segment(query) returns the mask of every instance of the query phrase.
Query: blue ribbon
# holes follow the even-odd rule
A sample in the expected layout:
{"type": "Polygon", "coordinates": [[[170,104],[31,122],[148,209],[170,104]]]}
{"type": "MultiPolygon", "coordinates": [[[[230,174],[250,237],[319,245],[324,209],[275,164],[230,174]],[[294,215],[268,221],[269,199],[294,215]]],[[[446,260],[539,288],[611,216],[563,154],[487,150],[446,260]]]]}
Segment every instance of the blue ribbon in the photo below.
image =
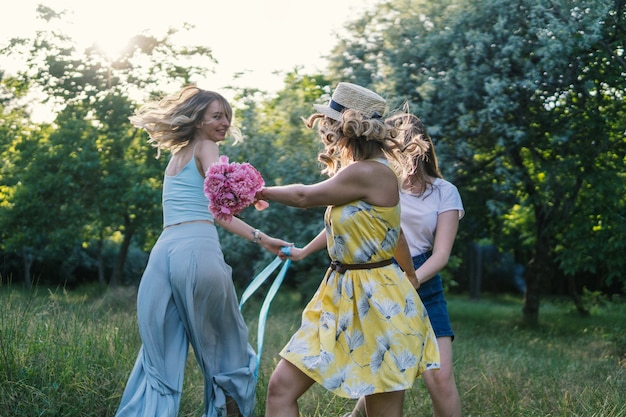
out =
{"type": "MultiPolygon", "coordinates": [[[[270,305],[278,290],[283,281],[290,264],[291,260],[287,259],[269,289],[266,295],[259,313],[259,320],[257,328],[257,366],[255,370],[255,378],[258,378],[258,370],[260,365],[265,331],[265,326],[270,305]]],[[[244,304],[249,298],[267,279],[277,268],[283,262],[278,255],[263,271],[257,275],[247,287],[242,294],[239,306],[240,311],[244,304]]],[[[284,247],[280,249],[285,255],[289,256],[290,252],[290,247],[284,247]]]]}

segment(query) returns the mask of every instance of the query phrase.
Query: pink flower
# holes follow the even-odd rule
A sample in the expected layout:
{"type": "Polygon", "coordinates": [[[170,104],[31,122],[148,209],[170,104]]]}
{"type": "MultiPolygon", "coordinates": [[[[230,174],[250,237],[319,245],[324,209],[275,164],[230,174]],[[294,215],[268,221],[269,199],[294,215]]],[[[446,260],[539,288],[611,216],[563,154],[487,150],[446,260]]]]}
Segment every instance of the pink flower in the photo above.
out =
{"type": "Polygon", "coordinates": [[[247,207],[256,202],[255,194],[262,189],[265,184],[263,179],[259,172],[249,163],[229,163],[228,156],[221,156],[218,163],[211,166],[207,171],[204,183],[204,191],[210,203],[209,208],[214,217],[221,220],[232,221],[232,217],[239,214],[247,207]]]}

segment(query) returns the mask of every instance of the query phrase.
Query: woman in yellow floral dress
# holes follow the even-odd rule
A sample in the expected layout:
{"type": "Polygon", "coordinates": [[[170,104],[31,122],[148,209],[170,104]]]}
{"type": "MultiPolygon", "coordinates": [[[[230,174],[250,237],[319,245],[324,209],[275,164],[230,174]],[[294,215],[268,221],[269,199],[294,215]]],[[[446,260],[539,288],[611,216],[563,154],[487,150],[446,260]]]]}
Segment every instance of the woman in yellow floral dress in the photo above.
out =
{"type": "Polygon", "coordinates": [[[395,140],[399,133],[396,128],[385,125],[381,117],[385,110],[385,100],[374,92],[354,84],[339,83],[328,106],[316,105],[317,112],[307,120],[307,126],[312,127],[316,124],[326,148],[319,156],[331,178],[314,185],[292,185],[264,188],[257,197],[296,207],[327,206],[324,230],[304,248],[292,248],[292,258],[296,260],[327,246],[331,264],[315,295],[303,311],[301,326],[281,352],[281,360],[270,378],[265,416],[278,417],[297,417],[299,412],[297,400],[315,381],[342,398],[364,398],[368,416],[402,416],[404,390],[412,387],[415,379],[427,369],[438,369],[439,355],[436,340],[425,310],[415,290],[417,283],[411,258],[400,228],[399,184],[396,174],[390,167],[390,157],[400,161],[418,150],[404,149],[402,143],[395,140]],[[400,266],[390,261],[396,258],[400,266]]]}

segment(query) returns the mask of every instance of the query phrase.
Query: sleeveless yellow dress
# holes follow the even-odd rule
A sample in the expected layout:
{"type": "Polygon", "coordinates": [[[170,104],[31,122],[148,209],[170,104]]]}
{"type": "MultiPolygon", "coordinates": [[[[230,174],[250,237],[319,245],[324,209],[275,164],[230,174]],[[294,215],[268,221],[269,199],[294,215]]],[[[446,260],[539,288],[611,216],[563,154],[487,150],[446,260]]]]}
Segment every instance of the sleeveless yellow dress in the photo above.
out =
{"type": "MultiPolygon", "coordinates": [[[[318,290],[303,311],[301,326],[280,353],[281,357],[290,362],[311,378],[338,396],[355,399],[364,395],[410,389],[416,378],[428,369],[438,369],[440,360],[436,339],[425,309],[414,288],[399,266],[394,263],[384,267],[360,270],[348,270],[341,274],[329,268],[318,290]]],[[[380,207],[357,201],[346,205],[329,207],[324,215],[328,250],[331,260],[346,264],[371,263],[391,259],[397,244],[400,230],[400,206],[380,207]]]]}

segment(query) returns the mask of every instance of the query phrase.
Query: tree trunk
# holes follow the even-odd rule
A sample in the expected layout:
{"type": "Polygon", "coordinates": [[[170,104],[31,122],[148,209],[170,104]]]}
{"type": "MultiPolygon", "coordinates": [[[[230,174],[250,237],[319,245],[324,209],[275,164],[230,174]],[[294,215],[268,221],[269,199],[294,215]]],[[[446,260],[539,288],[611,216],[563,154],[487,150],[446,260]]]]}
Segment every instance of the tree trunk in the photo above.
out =
{"type": "Polygon", "coordinates": [[[121,246],[120,247],[112,273],[109,285],[113,287],[118,285],[121,280],[123,273],[123,269],[130,245],[132,237],[134,233],[134,225],[127,215],[125,218],[125,223],[124,238],[121,246]]]}
{"type": "Polygon", "coordinates": [[[577,290],[576,279],[575,275],[568,275],[568,285],[569,293],[572,298],[578,312],[582,317],[587,317],[590,315],[589,310],[585,307],[581,297],[577,290]]]}
{"type": "Polygon", "coordinates": [[[28,247],[22,247],[22,253],[24,269],[24,281],[26,289],[32,289],[31,269],[34,259],[32,252],[28,247]]]}
{"type": "Polygon", "coordinates": [[[106,285],[105,268],[103,256],[104,245],[103,232],[100,233],[100,238],[98,242],[97,255],[98,277],[98,281],[100,285],[106,285]]]}
{"type": "Polygon", "coordinates": [[[470,267],[469,270],[469,276],[470,298],[474,300],[480,299],[482,276],[483,278],[483,248],[478,242],[473,242],[471,246],[469,260],[470,267]]]}
{"type": "Polygon", "coordinates": [[[523,315],[523,319],[526,324],[534,326],[538,324],[540,300],[540,283],[542,278],[541,267],[541,262],[537,258],[536,252],[534,257],[530,260],[528,264],[526,280],[526,291],[524,299],[523,315]]]}
{"type": "Polygon", "coordinates": [[[523,319],[524,323],[531,326],[535,326],[539,324],[539,312],[542,284],[551,282],[551,274],[553,263],[550,257],[550,238],[548,230],[546,226],[550,220],[539,207],[535,209],[536,216],[537,230],[534,254],[528,265],[527,283],[526,288],[525,301],[523,309],[523,319]]]}

